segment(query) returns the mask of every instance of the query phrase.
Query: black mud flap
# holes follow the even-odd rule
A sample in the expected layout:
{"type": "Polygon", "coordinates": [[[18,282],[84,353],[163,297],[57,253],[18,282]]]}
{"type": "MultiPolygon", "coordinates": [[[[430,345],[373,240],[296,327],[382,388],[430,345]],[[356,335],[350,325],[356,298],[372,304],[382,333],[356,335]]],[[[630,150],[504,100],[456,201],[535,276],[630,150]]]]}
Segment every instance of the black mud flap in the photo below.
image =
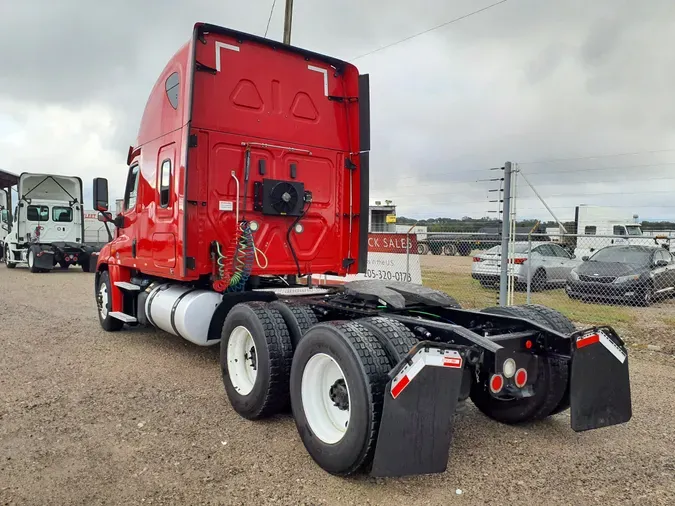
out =
{"type": "Polygon", "coordinates": [[[34,259],[35,265],[38,269],[51,270],[54,268],[54,254],[52,251],[48,251],[42,250],[40,254],[36,255],[34,259]]]}
{"type": "Polygon", "coordinates": [[[570,385],[571,426],[574,431],[582,431],[624,423],[630,420],[632,412],[627,351],[623,342],[610,327],[602,327],[583,331],[572,335],[573,349],[570,385]]]}
{"type": "Polygon", "coordinates": [[[370,474],[379,477],[437,473],[446,471],[453,428],[453,417],[458,401],[463,374],[464,359],[456,350],[417,346],[410,352],[409,360],[393,371],[396,375],[387,384],[382,416],[373,463],[370,474]]]}

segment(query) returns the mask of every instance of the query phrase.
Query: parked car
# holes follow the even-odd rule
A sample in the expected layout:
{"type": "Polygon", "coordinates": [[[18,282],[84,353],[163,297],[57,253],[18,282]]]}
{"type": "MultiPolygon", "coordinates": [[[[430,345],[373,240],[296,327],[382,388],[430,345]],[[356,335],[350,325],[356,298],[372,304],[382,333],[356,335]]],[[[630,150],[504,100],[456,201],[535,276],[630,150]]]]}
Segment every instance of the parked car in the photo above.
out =
{"type": "MultiPolygon", "coordinates": [[[[572,270],[582,263],[559,245],[549,242],[514,242],[513,274],[517,284],[523,287],[527,285],[528,273],[531,277],[531,290],[538,290],[555,286],[564,286],[572,270]],[[531,246],[532,249],[528,259],[528,252],[531,246]]],[[[499,283],[501,270],[501,246],[496,246],[473,257],[472,270],[472,277],[480,281],[484,287],[495,286],[499,283]]]]}
{"type": "Polygon", "coordinates": [[[614,245],[600,249],[590,257],[584,257],[584,262],[570,273],[570,278],[565,289],[570,298],[604,300],[618,302],[629,302],[650,305],[656,298],[675,293],[675,260],[669,251],[660,246],[624,245],[614,245]]]}

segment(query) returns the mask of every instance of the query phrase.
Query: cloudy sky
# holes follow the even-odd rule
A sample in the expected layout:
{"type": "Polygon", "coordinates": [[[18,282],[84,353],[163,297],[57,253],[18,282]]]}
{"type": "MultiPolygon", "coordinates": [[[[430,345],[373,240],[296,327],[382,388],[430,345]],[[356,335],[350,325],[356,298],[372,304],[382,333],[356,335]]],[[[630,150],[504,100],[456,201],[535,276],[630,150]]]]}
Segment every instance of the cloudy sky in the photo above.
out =
{"type": "MultiPolygon", "coordinates": [[[[293,44],[351,61],[371,76],[372,132],[372,197],[395,200],[399,214],[421,218],[431,216],[485,216],[497,206],[488,202],[499,183],[484,181],[496,175],[486,169],[515,161],[562,220],[572,218],[576,203],[617,206],[617,212],[638,213],[642,218],[675,218],[675,3],[670,0],[564,0],[509,0],[481,13],[376,52],[370,52],[496,2],[491,0],[295,0],[293,44]]],[[[111,197],[121,197],[126,172],[124,163],[128,146],[135,141],[139,119],[150,89],[169,58],[190,37],[193,22],[204,21],[263,35],[273,0],[154,0],[105,2],[77,0],[27,0],[19,2],[0,1],[0,167],[14,172],[45,171],[84,177],[89,195],[92,177],[104,175],[111,181],[111,197]]],[[[539,201],[520,178],[517,203],[519,216],[548,218],[539,201]]],[[[283,0],[278,0],[267,37],[281,40],[283,24],[283,0]]]]}

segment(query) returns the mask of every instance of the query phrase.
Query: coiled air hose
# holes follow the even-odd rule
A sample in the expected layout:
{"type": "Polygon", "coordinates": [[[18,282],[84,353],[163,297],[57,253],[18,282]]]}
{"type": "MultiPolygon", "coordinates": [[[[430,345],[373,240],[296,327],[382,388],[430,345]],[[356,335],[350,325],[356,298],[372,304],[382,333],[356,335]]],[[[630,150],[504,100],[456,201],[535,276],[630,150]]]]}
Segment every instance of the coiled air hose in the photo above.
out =
{"type": "MultiPolygon", "coordinates": [[[[257,248],[255,244],[252,231],[247,221],[242,221],[239,225],[236,235],[233,242],[235,247],[232,253],[232,271],[227,288],[227,292],[239,292],[244,290],[247,282],[251,275],[254,259],[259,269],[267,269],[268,261],[264,253],[257,248]],[[265,262],[261,263],[261,258],[265,262]]],[[[227,257],[223,254],[219,244],[216,244],[216,248],[217,256],[216,260],[218,273],[220,280],[228,280],[228,274],[226,271],[226,266],[228,262],[227,257]]]]}

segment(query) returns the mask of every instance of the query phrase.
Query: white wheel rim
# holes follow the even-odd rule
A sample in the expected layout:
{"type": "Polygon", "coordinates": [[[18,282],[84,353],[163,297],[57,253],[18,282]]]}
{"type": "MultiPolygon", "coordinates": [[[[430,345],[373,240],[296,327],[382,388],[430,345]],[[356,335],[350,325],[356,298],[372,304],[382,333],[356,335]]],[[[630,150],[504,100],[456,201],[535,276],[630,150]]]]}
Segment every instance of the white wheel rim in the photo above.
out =
{"type": "Polygon", "coordinates": [[[108,308],[107,308],[109,300],[106,283],[101,283],[99,288],[100,306],[99,310],[102,317],[104,320],[108,314],[108,308]]]}
{"type": "Polygon", "coordinates": [[[30,249],[28,256],[28,264],[30,268],[32,268],[34,264],[34,252],[31,250],[30,249]]]}
{"type": "Polygon", "coordinates": [[[327,444],[335,444],[342,440],[347,431],[350,418],[350,399],[349,388],[344,373],[336,361],[327,354],[320,353],[311,357],[306,364],[303,373],[301,383],[301,395],[304,414],[313,433],[322,441],[327,444]],[[336,389],[340,389],[342,397],[335,398],[336,389]],[[344,390],[346,390],[346,409],[344,405],[344,390]],[[342,403],[339,408],[337,403],[342,403]]]}
{"type": "Polygon", "coordinates": [[[253,390],[257,375],[258,361],[257,350],[251,334],[247,328],[242,326],[237,326],[231,333],[228,341],[227,354],[228,375],[233,386],[238,393],[243,396],[247,395],[253,390]]]}

